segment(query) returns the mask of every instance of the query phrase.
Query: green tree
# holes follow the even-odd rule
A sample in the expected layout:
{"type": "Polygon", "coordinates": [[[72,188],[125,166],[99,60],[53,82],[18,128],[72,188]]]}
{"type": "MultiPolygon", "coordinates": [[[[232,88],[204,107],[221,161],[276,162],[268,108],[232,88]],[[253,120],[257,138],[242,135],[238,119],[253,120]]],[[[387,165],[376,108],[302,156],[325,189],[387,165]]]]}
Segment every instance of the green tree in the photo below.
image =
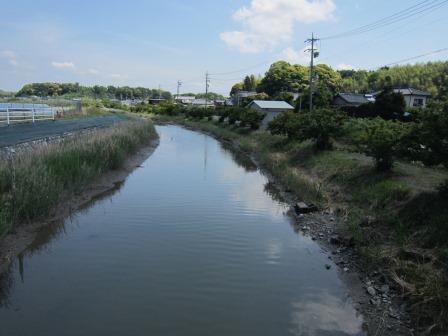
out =
{"type": "Polygon", "coordinates": [[[404,97],[401,93],[394,92],[391,88],[387,88],[379,94],[376,98],[374,105],[378,115],[384,119],[388,120],[397,118],[399,119],[403,117],[406,109],[406,105],[404,97]]]}
{"type": "Polygon", "coordinates": [[[264,92],[271,96],[275,96],[284,91],[289,92],[296,92],[301,91],[306,87],[308,79],[308,69],[301,65],[293,65],[284,61],[279,61],[272,64],[257,88],[257,92],[264,92]]]}
{"type": "Polygon", "coordinates": [[[343,124],[347,116],[342,112],[338,110],[323,109],[319,109],[312,112],[308,112],[299,114],[291,112],[284,113],[273,120],[268,126],[268,130],[270,130],[272,134],[286,135],[289,139],[296,139],[302,141],[310,139],[314,141],[317,149],[321,150],[331,148],[331,138],[341,132],[343,124]]]}
{"type": "Polygon", "coordinates": [[[378,117],[373,119],[360,119],[356,120],[354,126],[358,131],[354,139],[360,151],[375,159],[376,169],[379,171],[387,171],[391,169],[395,158],[399,152],[402,141],[409,131],[409,125],[402,122],[387,120],[378,117]]]}

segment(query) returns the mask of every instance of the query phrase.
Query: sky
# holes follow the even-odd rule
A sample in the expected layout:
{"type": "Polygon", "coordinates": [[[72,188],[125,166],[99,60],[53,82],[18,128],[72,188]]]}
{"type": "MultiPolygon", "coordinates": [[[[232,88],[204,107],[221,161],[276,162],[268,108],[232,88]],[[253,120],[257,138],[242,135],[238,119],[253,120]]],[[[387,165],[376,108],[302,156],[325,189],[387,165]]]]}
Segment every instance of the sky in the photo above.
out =
{"type": "MultiPolygon", "coordinates": [[[[0,0],[1,15],[0,26],[0,89],[16,91],[29,82],[78,82],[84,85],[102,85],[158,87],[175,93],[177,80],[182,81],[181,92],[205,92],[205,72],[210,72],[210,91],[228,94],[232,85],[248,74],[264,74],[272,62],[282,59],[294,63],[309,64],[309,55],[305,51],[305,41],[313,33],[322,40],[316,43],[321,55],[316,62],[328,64],[337,69],[372,69],[415,56],[448,47],[448,3],[387,26],[365,33],[334,39],[325,38],[363,26],[423,2],[423,0],[231,0],[130,0],[126,1],[104,0],[80,0],[76,1],[46,0],[0,0]]],[[[420,58],[412,61],[447,60],[448,51],[420,58]]],[[[442,3],[442,0],[426,0],[425,5],[442,3]]]]}

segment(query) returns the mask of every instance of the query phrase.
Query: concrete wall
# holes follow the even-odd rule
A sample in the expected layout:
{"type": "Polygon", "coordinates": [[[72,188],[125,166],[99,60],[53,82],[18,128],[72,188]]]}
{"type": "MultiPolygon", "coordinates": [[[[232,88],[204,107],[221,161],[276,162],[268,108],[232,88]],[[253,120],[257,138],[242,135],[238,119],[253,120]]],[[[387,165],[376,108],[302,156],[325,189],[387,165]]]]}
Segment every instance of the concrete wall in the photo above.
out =
{"type": "Polygon", "coordinates": [[[294,111],[292,109],[288,110],[289,109],[262,109],[257,106],[257,105],[254,104],[250,106],[253,109],[266,114],[264,119],[262,120],[262,124],[261,128],[265,129],[269,123],[279,115],[284,112],[290,111],[294,111]]]}

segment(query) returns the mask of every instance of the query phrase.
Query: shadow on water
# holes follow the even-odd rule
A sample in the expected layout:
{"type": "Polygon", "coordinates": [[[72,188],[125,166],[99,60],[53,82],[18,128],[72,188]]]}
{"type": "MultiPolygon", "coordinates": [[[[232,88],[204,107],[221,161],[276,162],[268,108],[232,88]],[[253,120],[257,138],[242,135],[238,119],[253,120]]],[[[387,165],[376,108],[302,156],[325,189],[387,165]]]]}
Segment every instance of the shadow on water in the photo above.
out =
{"type": "Polygon", "coordinates": [[[59,236],[67,234],[66,227],[66,223],[74,224],[74,218],[87,211],[98,203],[109,198],[115,194],[118,193],[125,183],[124,179],[123,181],[114,182],[114,186],[94,196],[88,201],[76,209],[76,215],[70,214],[68,218],[55,220],[40,228],[37,233],[35,238],[31,244],[23,251],[18,255],[16,259],[11,262],[6,271],[0,274],[0,306],[5,307],[9,307],[9,296],[12,291],[14,284],[14,278],[12,275],[17,268],[20,275],[20,279],[23,284],[25,281],[25,271],[24,260],[28,257],[45,250],[51,241],[58,238],[59,236]]]}
{"type": "Polygon", "coordinates": [[[258,170],[257,166],[256,165],[248,155],[240,151],[234,149],[229,143],[223,142],[220,145],[224,153],[228,153],[236,164],[243,168],[248,172],[254,172],[258,170]]]}

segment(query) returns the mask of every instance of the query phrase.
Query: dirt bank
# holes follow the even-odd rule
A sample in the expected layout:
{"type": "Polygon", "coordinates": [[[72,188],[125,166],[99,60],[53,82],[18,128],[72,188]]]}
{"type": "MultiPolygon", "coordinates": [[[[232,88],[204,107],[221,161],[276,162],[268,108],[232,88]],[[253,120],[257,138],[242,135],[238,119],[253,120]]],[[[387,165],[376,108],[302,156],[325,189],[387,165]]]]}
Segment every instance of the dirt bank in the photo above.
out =
{"type": "Polygon", "coordinates": [[[129,174],[140,167],[143,162],[151,155],[158,145],[159,140],[155,139],[150,144],[139,149],[137,153],[128,158],[123,166],[119,169],[110,171],[106,173],[85,188],[81,192],[66,198],[57,205],[50,217],[45,220],[39,221],[24,225],[19,226],[13,231],[0,240],[0,274],[6,271],[11,260],[28,247],[34,240],[39,230],[49,224],[67,217],[72,213],[83,207],[94,199],[115,188],[121,183],[123,183],[129,174]]]}

